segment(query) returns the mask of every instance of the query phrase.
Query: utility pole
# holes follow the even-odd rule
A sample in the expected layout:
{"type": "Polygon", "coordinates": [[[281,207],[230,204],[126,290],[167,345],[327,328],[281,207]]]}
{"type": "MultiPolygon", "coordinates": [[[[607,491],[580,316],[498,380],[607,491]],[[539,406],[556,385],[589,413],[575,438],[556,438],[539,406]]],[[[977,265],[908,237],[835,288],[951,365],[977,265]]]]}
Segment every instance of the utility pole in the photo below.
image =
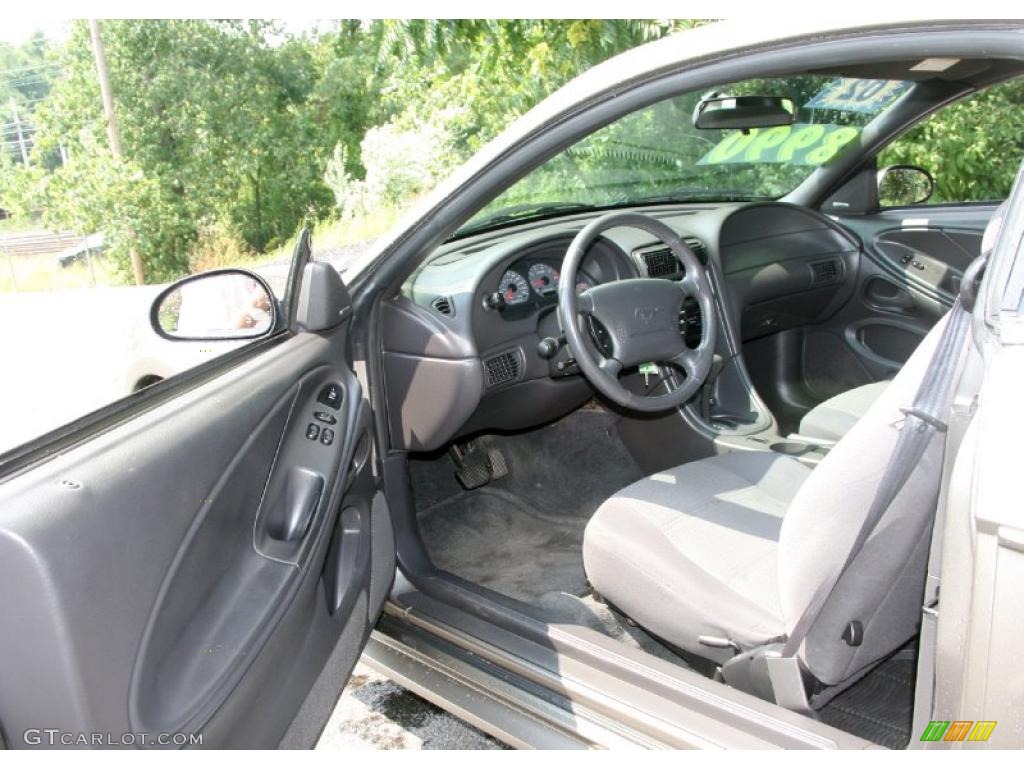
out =
{"type": "MultiPolygon", "coordinates": [[[[110,84],[106,58],[102,41],[99,20],[91,19],[89,23],[93,49],[96,65],[105,115],[107,121],[108,135],[111,153],[115,158],[119,158],[123,155],[115,110],[113,94],[110,84]]],[[[140,257],[134,245],[129,252],[134,279],[137,285],[143,285],[145,281],[144,268],[140,257]]]]}
{"type": "Polygon", "coordinates": [[[10,107],[12,114],[23,163],[27,168],[30,164],[25,138],[22,127],[22,123],[18,112],[16,100],[12,97],[10,100],[10,107]]]}

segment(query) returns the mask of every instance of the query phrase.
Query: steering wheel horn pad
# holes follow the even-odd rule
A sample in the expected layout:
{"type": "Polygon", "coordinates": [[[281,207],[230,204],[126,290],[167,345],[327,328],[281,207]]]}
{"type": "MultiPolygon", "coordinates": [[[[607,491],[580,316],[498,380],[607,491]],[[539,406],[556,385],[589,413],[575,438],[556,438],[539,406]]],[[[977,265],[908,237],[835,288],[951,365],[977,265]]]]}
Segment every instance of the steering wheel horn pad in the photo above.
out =
{"type": "Polygon", "coordinates": [[[703,266],[674,230],[658,220],[637,213],[611,213],[594,221],[577,234],[566,253],[559,283],[559,318],[569,347],[584,375],[606,397],[626,408],[647,412],[667,410],[682,405],[694,395],[706,379],[713,358],[717,325],[709,282],[703,266]],[[605,230],[625,226],[639,228],[664,242],[683,265],[684,277],[681,281],[647,278],[626,279],[596,286],[577,296],[576,276],[586,251],[605,230]],[[685,379],[666,394],[651,396],[638,395],[625,387],[617,378],[621,370],[650,362],[679,367],[686,373],[685,379]],[[701,341],[694,350],[686,345],[680,332],[679,317],[687,296],[697,301],[703,318],[701,341]],[[612,354],[605,358],[590,339],[585,316],[598,321],[607,332],[612,354]]]}

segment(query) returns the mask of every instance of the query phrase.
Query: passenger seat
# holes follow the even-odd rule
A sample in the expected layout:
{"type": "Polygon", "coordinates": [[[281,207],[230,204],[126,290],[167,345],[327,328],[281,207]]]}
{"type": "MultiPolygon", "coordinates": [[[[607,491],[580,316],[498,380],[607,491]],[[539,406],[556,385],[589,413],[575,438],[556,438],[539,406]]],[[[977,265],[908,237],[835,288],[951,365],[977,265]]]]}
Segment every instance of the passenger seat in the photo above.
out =
{"type": "Polygon", "coordinates": [[[802,418],[799,429],[799,435],[823,440],[836,441],[843,437],[881,395],[890,384],[889,379],[857,387],[832,397],[817,405],[802,418]]]}

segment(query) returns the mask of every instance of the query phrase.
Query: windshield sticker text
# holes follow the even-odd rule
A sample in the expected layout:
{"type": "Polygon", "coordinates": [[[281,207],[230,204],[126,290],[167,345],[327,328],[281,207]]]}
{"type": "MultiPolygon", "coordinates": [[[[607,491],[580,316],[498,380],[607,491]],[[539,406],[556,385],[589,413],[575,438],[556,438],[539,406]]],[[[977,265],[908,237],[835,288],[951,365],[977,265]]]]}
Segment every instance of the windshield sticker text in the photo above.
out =
{"type": "Polygon", "coordinates": [[[797,124],[763,129],[752,129],[745,133],[738,131],[730,132],[711,150],[698,161],[698,165],[711,165],[757,163],[816,166],[827,164],[859,136],[860,128],[827,124],[797,124]]]}
{"type": "Polygon", "coordinates": [[[909,83],[901,81],[862,79],[856,78],[839,78],[827,85],[803,106],[808,109],[821,109],[876,114],[889,105],[908,88],[909,83]]]}

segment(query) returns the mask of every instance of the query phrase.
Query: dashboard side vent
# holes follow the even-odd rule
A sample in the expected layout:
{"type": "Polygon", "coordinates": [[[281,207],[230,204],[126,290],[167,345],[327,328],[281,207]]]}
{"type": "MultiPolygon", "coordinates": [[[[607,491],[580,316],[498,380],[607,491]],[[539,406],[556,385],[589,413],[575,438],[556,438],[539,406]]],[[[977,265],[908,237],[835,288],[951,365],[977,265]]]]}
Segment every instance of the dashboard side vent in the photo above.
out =
{"type": "Polygon", "coordinates": [[[680,276],[682,272],[682,266],[668,247],[643,251],[641,254],[648,278],[670,278],[680,276]]]}
{"type": "Polygon", "coordinates": [[[517,351],[512,350],[490,357],[484,361],[485,381],[487,387],[492,387],[515,381],[520,377],[521,370],[520,357],[517,351]]]}
{"type": "Polygon", "coordinates": [[[430,303],[434,310],[443,315],[450,317],[454,316],[454,306],[450,297],[444,296],[438,296],[430,303]]]}
{"type": "Polygon", "coordinates": [[[810,264],[812,272],[812,284],[816,285],[836,282],[840,276],[840,267],[836,259],[829,260],[814,262],[810,264]]]}

